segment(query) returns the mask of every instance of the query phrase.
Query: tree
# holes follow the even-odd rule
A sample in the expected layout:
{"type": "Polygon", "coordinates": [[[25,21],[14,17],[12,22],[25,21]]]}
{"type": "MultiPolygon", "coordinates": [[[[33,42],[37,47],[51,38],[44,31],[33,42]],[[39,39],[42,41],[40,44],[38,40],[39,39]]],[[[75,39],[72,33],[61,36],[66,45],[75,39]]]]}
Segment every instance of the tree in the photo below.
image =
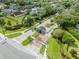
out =
{"type": "Polygon", "coordinates": [[[63,31],[60,29],[55,29],[57,30],[53,30],[55,31],[51,33],[52,36],[57,39],[61,42],[62,40],[63,35],[63,31]]]}
{"type": "Polygon", "coordinates": [[[75,45],[75,40],[70,36],[66,33],[64,32],[62,39],[62,43],[70,45],[70,46],[75,45]]]}
{"type": "Polygon", "coordinates": [[[62,12],[61,14],[56,17],[56,21],[59,25],[60,23],[60,25],[63,29],[67,29],[69,27],[75,26],[76,25],[76,21],[74,17],[67,11],[69,10],[62,12]]]}
{"type": "Polygon", "coordinates": [[[77,58],[77,51],[76,51],[73,49],[72,48],[70,52],[73,57],[77,58]]]}
{"type": "Polygon", "coordinates": [[[10,27],[12,25],[11,22],[12,21],[8,21],[7,25],[8,24],[10,27]]]}
{"type": "Polygon", "coordinates": [[[49,5],[44,6],[44,9],[46,12],[45,16],[46,14],[46,16],[57,13],[54,11],[56,10],[54,10],[52,5],[51,4],[47,4],[49,5]]]}
{"type": "Polygon", "coordinates": [[[53,8],[53,12],[57,13],[61,13],[65,8],[61,3],[56,3],[58,4],[55,4],[53,8]]]}
{"type": "Polygon", "coordinates": [[[42,20],[42,16],[40,15],[38,15],[34,17],[35,21],[40,22],[38,21],[42,20]]]}
{"type": "Polygon", "coordinates": [[[31,26],[34,24],[34,20],[31,16],[27,16],[27,19],[24,19],[23,24],[24,22],[24,26],[30,27],[31,26]]]}
{"type": "Polygon", "coordinates": [[[62,0],[62,4],[67,8],[71,7],[72,4],[71,1],[67,0],[63,1],[62,0]]]}

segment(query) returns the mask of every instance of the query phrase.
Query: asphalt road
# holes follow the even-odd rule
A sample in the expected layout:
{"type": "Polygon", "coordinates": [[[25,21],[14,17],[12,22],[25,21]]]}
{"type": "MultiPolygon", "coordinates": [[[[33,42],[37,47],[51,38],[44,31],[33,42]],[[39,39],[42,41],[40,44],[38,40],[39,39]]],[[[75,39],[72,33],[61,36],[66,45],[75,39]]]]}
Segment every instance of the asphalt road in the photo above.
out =
{"type": "Polygon", "coordinates": [[[35,59],[35,57],[26,53],[23,52],[18,50],[12,46],[7,43],[3,44],[0,44],[0,59],[35,59]]]}

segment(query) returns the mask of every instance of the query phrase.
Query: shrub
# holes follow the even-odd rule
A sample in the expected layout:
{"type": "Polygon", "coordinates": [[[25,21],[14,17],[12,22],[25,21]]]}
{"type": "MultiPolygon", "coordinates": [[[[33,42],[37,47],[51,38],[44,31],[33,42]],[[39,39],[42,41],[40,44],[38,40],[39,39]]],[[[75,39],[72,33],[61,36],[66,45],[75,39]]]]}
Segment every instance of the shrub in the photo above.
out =
{"type": "Polygon", "coordinates": [[[70,36],[68,34],[64,33],[63,35],[62,42],[65,44],[71,45],[75,44],[75,40],[70,36]]]}

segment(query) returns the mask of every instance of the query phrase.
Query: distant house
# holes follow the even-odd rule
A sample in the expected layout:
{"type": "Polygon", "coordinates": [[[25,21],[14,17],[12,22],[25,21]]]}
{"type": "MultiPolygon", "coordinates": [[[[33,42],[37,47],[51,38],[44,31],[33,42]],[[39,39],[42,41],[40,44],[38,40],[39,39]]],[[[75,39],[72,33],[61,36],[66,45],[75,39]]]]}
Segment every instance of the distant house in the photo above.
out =
{"type": "Polygon", "coordinates": [[[30,11],[30,15],[37,15],[38,13],[37,8],[32,8],[31,13],[30,11]]]}
{"type": "Polygon", "coordinates": [[[3,12],[7,14],[12,13],[18,12],[18,6],[16,4],[12,4],[12,2],[10,5],[6,6],[3,10],[3,12]]]}
{"type": "Polygon", "coordinates": [[[11,13],[12,9],[5,9],[4,8],[3,13],[7,14],[11,13]]]}
{"type": "Polygon", "coordinates": [[[20,7],[16,4],[10,3],[9,8],[10,9],[18,9],[20,7]]]}
{"type": "Polygon", "coordinates": [[[2,1],[3,0],[0,0],[0,4],[2,1]]]}
{"type": "Polygon", "coordinates": [[[19,10],[9,9],[4,9],[3,12],[7,14],[12,13],[14,13],[18,11],[19,10]]]}
{"type": "Polygon", "coordinates": [[[40,13],[42,14],[46,12],[42,9],[44,8],[32,8],[30,14],[31,15],[36,15],[40,13]]]}
{"type": "Polygon", "coordinates": [[[45,12],[43,8],[37,8],[38,13],[44,14],[45,12]]]}

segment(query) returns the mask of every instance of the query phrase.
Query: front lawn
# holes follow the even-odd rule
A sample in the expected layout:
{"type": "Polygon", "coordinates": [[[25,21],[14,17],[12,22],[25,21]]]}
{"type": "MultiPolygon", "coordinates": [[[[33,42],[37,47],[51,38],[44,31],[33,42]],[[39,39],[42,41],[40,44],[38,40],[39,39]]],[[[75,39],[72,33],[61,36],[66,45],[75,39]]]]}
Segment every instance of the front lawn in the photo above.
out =
{"type": "Polygon", "coordinates": [[[8,15],[7,17],[15,20],[22,20],[24,16],[20,16],[16,17],[8,15]]]}
{"type": "Polygon", "coordinates": [[[54,38],[50,37],[48,41],[48,52],[47,50],[48,59],[62,59],[60,48],[60,45],[56,42],[54,38]]]}

